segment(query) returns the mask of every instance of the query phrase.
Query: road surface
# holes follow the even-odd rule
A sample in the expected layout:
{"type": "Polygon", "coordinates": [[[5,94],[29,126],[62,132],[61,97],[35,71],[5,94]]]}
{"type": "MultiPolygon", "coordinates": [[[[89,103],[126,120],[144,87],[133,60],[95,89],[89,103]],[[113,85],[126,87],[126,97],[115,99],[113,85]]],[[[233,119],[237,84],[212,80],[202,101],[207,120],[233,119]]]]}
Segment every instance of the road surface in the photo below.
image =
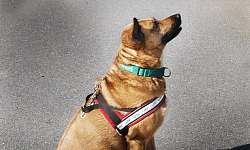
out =
{"type": "Polygon", "coordinates": [[[6,150],[19,149],[50,150],[55,149],[68,123],[82,103],[84,96],[93,91],[95,77],[103,77],[108,70],[120,45],[120,36],[126,24],[132,22],[133,17],[142,18],[154,17],[158,19],[163,19],[175,13],[181,13],[183,23],[181,33],[166,46],[164,53],[164,63],[172,72],[172,77],[166,78],[168,94],[171,99],[171,114],[156,134],[156,144],[158,150],[181,150],[227,149],[237,146],[250,144],[250,96],[249,92],[250,66],[250,0],[234,0],[182,0],[136,1],[132,0],[122,1],[48,0],[41,1],[35,0],[31,1],[25,0],[0,0],[0,114],[1,128],[0,149],[6,150]]]}

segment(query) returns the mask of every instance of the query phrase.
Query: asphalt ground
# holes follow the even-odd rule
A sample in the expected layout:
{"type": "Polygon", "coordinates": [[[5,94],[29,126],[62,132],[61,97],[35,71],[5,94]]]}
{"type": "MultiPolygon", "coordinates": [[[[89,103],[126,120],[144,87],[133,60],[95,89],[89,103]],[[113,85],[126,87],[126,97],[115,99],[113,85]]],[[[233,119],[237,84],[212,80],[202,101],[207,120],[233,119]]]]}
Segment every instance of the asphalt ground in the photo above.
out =
{"type": "Polygon", "coordinates": [[[171,99],[171,110],[170,115],[155,135],[158,150],[185,150],[226,149],[250,143],[250,94],[249,89],[250,67],[250,0],[205,0],[201,1],[195,0],[181,0],[137,1],[131,0],[123,1],[69,0],[0,0],[0,117],[1,127],[0,150],[18,150],[37,149],[46,150],[55,149],[68,123],[82,103],[84,96],[93,91],[94,79],[105,75],[113,61],[114,57],[120,46],[120,36],[126,24],[132,22],[133,17],[142,18],[154,17],[158,19],[163,19],[173,14],[180,13],[182,17],[182,32],[166,46],[164,53],[164,63],[172,72],[172,77],[166,78],[168,94],[171,99]]]}

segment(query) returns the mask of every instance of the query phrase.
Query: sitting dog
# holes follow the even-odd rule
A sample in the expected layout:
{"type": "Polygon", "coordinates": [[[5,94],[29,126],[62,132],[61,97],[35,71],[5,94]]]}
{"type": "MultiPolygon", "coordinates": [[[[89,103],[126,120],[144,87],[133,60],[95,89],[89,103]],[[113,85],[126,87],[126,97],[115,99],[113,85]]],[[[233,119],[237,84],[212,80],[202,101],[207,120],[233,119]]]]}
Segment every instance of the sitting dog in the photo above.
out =
{"type": "Polygon", "coordinates": [[[166,44],[178,35],[181,30],[181,14],[177,14],[162,20],[157,20],[154,18],[138,20],[134,18],[132,23],[127,25],[121,36],[121,44],[120,48],[110,69],[103,79],[100,78],[96,80],[97,87],[93,95],[88,97],[83,107],[76,114],[71,121],[62,137],[57,149],[62,150],[123,150],[127,149],[134,150],[151,150],[155,149],[154,134],[163,122],[168,103],[165,99],[166,85],[164,78],[164,67],[162,67],[162,56],[163,50],[166,44]],[[108,114],[114,114],[114,119],[108,114]]]}

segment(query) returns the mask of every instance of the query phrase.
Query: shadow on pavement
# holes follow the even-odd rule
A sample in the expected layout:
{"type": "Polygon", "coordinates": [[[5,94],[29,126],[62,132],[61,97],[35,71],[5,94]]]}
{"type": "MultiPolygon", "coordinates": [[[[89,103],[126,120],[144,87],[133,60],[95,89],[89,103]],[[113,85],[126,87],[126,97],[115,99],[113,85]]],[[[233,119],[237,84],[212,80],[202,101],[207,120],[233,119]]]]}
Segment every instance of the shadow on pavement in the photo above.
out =
{"type": "Polygon", "coordinates": [[[243,145],[235,147],[231,149],[226,149],[229,150],[250,150],[250,144],[245,144],[247,145],[243,145]]]}

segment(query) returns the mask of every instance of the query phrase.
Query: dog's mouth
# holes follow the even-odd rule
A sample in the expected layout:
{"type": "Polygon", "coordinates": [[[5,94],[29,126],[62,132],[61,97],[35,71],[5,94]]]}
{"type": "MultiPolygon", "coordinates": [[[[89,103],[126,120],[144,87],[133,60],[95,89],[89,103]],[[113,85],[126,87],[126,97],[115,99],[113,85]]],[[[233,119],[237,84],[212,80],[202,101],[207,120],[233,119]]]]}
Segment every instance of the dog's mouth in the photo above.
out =
{"type": "Polygon", "coordinates": [[[180,27],[181,23],[181,18],[180,14],[177,14],[170,17],[173,19],[174,23],[171,28],[168,32],[164,34],[161,40],[161,44],[165,44],[164,45],[166,44],[178,35],[182,29],[181,25],[180,27]]]}

